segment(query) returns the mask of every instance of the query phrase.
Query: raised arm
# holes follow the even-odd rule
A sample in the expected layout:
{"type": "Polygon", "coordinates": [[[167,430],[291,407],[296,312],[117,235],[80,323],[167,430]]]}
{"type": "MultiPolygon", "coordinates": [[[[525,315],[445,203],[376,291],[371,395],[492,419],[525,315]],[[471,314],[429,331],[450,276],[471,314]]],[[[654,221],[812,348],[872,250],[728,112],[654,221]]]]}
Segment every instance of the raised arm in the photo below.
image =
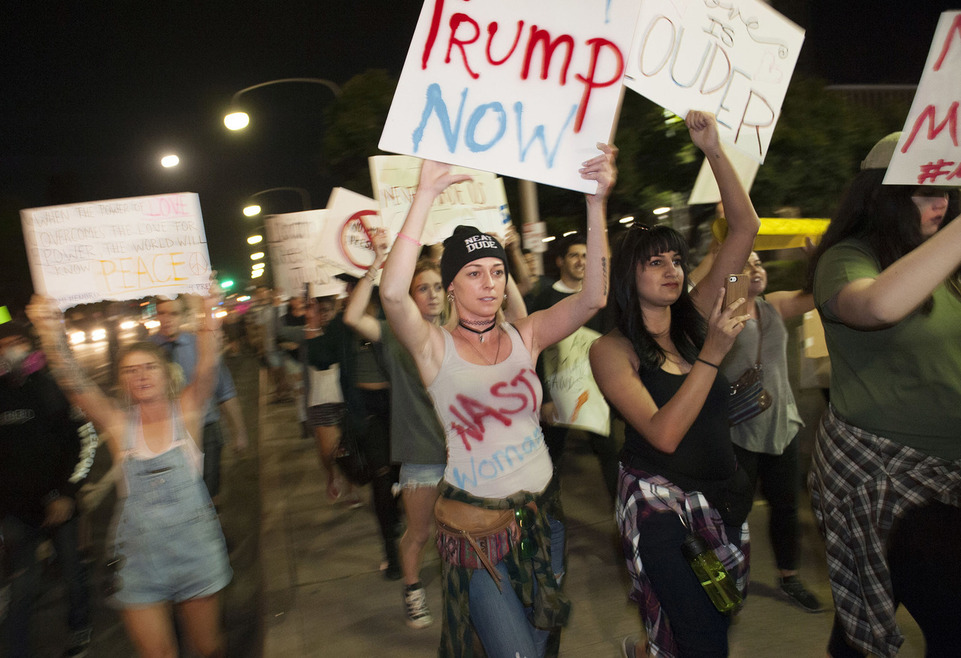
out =
{"type": "MultiPolygon", "coordinates": [[[[532,337],[532,353],[535,358],[540,351],[568,336],[586,323],[592,316],[606,305],[609,281],[609,248],[607,236],[607,200],[616,181],[616,148],[606,144],[597,144],[601,154],[585,162],[580,171],[582,178],[598,181],[596,193],[586,195],[587,217],[587,265],[581,291],[567,297],[550,307],[532,314],[525,321],[530,323],[532,337]]],[[[523,325],[518,323],[519,331],[523,325]]]]}
{"type": "Polygon", "coordinates": [[[197,361],[193,380],[185,388],[181,397],[181,407],[186,417],[194,417],[202,421],[209,400],[213,394],[217,384],[220,364],[220,320],[217,316],[216,312],[221,300],[215,283],[211,283],[211,293],[202,300],[203,317],[199,319],[199,325],[196,333],[197,361]]]}
{"type": "Polygon", "coordinates": [[[753,247],[754,240],[761,225],[747,192],[738,177],[731,162],[721,147],[714,115],[706,112],[691,111],[685,119],[693,142],[704,154],[711,168],[719,188],[728,226],[728,235],[718,250],[711,268],[697,284],[690,294],[700,313],[706,317],[711,313],[717,289],[723,286],[725,277],[730,274],[742,272],[753,247]]]}
{"type": "Polygon", "coordinates": [[[450,185],[471,179],[466,175],[458,175],[451,173],[449,165],[427,160],[422,163],[420,178],[416,193],[402,228],[395,241],[383,272],[380,292],[382,306],[389,322],[398,339],[412,355],[425,381],[431,381],[438,367],[443,343],[441,331],[422,317],[409,291],[420,248],[420,240],[432,205],[437,196],[450,185]]]}
{"type": "Polygon", "coordinates": [[[386,230],[382,228],[377,228],[372,231],[372,244],[375,254],[375,259],[363,277],[358,281],[350,295],[344,309],[343,318],[345,324],[362,337],[373,342],[381,342],[381,326],[377,319],[371,316],[367,312],[377,275],[387,258],[388,238],[386,230]]]}
{"type": "MultiPolygon", "coordinates": [[[[77,406],[99,429],[110,437],[121,436],[123,431],[123,412],[113,399],[106,395],[86,374],[75,358],[69,346],[64,327],[63,316],[54,299],[35,294],[25,311],[37,332],[51,372],[59,386],[71,403],[77,406]]],[[[111,450],[116,448],[111,443],[111,450]]]]}

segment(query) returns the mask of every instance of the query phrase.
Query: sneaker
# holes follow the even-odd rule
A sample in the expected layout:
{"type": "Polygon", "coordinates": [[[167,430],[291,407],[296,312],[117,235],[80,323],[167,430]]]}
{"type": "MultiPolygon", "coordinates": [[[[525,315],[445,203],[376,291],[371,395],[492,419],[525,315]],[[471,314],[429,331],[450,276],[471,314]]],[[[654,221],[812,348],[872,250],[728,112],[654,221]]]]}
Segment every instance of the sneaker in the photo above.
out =
{"type": "Polygon", "coordinates": [[[780,590],[790,601],[802,609],[808,612],[819,612],[823,610],[821,604],[817,598],[803,586],[797,575],[793,575],[780,578],[780,590]]]}
{"type": "Polygon", "coordinates": [[[404,598],[407,618],[406,622],[409,627],[416,629],[421,629],[429,626],[434,622],[428,607],[426,597],[426,590],[422,587],[418,588],[404,591],[404,598]]]}
{"type": "Polygon", "coordinates": [[[87,655],[91,640],[92,628],[88,627],[87,628],[71,632],[71,638],[69,647],[64,654],[64,658],[81,658],[87,655]]]}

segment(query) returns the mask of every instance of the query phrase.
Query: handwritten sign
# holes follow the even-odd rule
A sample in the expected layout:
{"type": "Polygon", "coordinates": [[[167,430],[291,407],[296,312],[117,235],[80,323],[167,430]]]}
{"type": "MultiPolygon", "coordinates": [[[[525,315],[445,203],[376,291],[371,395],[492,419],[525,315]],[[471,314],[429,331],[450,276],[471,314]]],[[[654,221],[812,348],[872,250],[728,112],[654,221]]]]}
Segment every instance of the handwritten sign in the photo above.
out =
{"type": "Polygon", "coordinates": [[[370,198],[353,192],[344,188],[334,188],[328,200],[324,232],[313,248],[314,254],[341,271],[356,277],[364,276],[376,256],[370,239],[370,230],[385,226],[377,209],[377,202],[370,198]]]}
{"type": "Polygon", "coordinates": [[[173,194],[110,200],[21,210],[21,214],[25,243],[35,289],[40,293],[54,297],[62,310],[78,304],[109,300],[130,300],[152,295],[203,294],[209,289],[210,265],[198,194],[189,193],[173,194]]]}
{"type": "Polygon", "coordinates": [[[909,115],[884,179],[884,184],[955,186],[961,186],[961,152],[957,126],[961,99],[961,10],[941,13],[934,38],[909,115]]]}
{"type": "MultiPolygon", "coordinates": [[[[496,234],[503,238],[506,227],[511,221],[502,179],[490,173],[461,167],[453,167],[454,173],[471,174],[472,180],[450,186],[435,199],[421,239],[424,244],[435,244],[450,236],[456,226],[460,224],[475,226],[482,231],[496,234]]],[[[374,156],[369,158],[373,187],[385,224],[394,236],[400,231],[415,194],[420,173],[421,159],[407,156],[374,156]]]]}
{"type": "Polygon", "coordinates": [[[579,428],[605,436],[610,433],[610,410],[593,377],[589,360],[589,347],[601,335],[597,332],[582,326],[568,337],[543,352],[545,372],[544,383],[548,388],[557,413],[557,425],[579,428]]]}
{"type": "Polygon", "coordinates": [[[625,85],[676,114],[683,117],[692,109],[712,112],[716,115],[722,138],[739,148],[761,164],[764,160],[803,41],[804,31],[759,0],[643,0],[631,52],[626,64],[625,85]]]}
{"type": "Polygon", "coordinates": [[[286,297],[302,295],[306,284],[310,284],[312,289],[324,289],[336,281],[334,277],[340,272],[334,264],[316,255],[313,248],[322,238],[326,217],[325,209],[266,216],[265,227],[275,286],[281,289],[286,297]]]}
{"type": "Polygon", "coordinates": [[[580,163],[598,154],[596,143],[609,141],[619,96],[625,58],[629,48],[638,8],[636,0],[425,0],[379,145],[382,150],[427,158],[590,193],[596,189],[596,182],[582,180],[578,174],[580,163]]]}

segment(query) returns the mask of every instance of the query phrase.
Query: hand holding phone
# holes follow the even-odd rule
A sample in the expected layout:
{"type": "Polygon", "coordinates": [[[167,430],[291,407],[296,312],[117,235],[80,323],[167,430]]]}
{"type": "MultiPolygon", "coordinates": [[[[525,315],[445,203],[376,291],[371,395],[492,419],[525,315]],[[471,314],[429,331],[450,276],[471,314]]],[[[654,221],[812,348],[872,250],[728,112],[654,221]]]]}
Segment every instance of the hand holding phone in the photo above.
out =
{"type": "Polygon", "coordinates": [[[725,281],[725,292],[723,305],[725,309],[738,299],[742,297],[745,301],[732,313],[735,316],[748,314],[747,301],[750,282],[749,275],[743,274],[729,274],[725,281]]]}

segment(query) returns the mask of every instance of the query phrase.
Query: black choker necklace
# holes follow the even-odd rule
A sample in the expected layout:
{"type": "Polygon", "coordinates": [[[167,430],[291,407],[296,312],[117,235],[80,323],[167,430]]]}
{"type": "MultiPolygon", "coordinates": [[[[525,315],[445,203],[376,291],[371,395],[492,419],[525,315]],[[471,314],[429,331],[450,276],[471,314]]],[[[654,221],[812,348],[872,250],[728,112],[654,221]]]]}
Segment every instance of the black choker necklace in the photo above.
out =
{"type": "Polygon", "coordinates": [[[462,321],[458,323],[460,327],[469,331],[475,334],[479,335],[479,341],[482,342],[484,341],[484,334],[488,333],[494,329],[496,325],[496,321],[492,319],[490,326],[484,329],[480,330],[474,329],[467,325],[462,321]]]}

